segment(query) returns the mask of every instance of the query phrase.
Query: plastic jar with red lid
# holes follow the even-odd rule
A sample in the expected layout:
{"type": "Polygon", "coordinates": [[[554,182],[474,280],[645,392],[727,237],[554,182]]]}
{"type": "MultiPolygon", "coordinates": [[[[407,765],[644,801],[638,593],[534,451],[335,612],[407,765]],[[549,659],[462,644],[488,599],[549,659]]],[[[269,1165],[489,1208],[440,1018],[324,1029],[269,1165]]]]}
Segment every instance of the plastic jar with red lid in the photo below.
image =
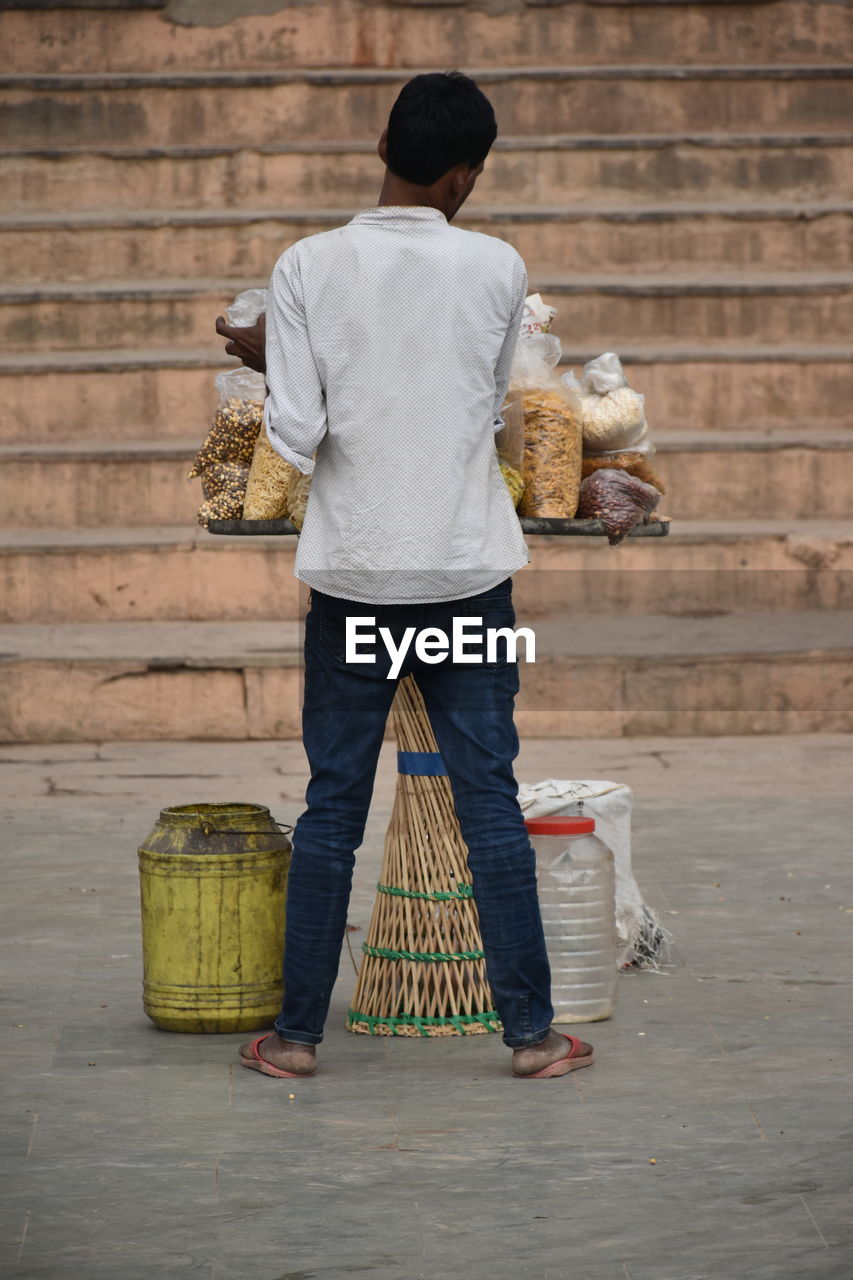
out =
{"type": "Polygon", "coordinates": [[[527,819],[526,826],[536,853],[540,904],[552,977],[552,1000],[556,1023],[571,1023],[603,1020],[611,1016],[615,1007],[617,974],[617,939],[615,921],[615,880],[614,855],[608,846],[595,834],[595,819],[581,815],[527,819]]]}

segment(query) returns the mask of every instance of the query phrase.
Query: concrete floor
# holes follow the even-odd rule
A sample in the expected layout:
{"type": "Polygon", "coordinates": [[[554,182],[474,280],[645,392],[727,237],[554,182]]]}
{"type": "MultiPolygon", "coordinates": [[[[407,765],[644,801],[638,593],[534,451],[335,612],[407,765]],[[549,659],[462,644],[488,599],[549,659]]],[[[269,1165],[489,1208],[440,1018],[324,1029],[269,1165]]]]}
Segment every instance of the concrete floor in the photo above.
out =
{"type": "MultiPolygon", "coordinates": [[[[143,1280],[196,1276],[211,1280],[444,1280],[512,1280],[526,1275],[559,1280],[851,1280],[853,1269],[853,1116],[850,940],[853,912],[849,738],[825,737],[525,742],[518,777],[612,777],[636,789],[635,870],[645,896],[674,935],[673,964],[662,973],[620,974],[617,1015],[587,1029],[599,1057],[594,1067],[556,1081],[515,1082],[497,1036],[424,1040],[357,1038],[342,1029],[355,975],[345,955],[317,1078],[293,1083],[269,1080],[234,1065],[238,1036],[181,1036],[158,1032],[142,1014],[136,849],[163,805],[213,799],[259,800],[291,822],[299,813],[306,772],[298,743],[171,743],[3,747],[3,1054],[5,1058],[2,1254],[8,1277],[143,1280]]],[[[352,923],[366,929],[394,782],[392,749],[386,746],[351,911],[352,923]]]]}

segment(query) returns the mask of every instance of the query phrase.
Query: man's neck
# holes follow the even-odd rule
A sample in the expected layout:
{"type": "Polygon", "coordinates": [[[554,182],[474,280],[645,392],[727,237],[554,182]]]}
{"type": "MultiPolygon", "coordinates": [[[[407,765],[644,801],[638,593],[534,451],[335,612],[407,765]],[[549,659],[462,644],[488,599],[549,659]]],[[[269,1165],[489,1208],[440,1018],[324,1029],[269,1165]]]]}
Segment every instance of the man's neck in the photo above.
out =
{"type": "Polygon", "coordinates": [[[396,178],[389,173],[384,181],[380,194],[377,207],[393,206],[398,207],[424,207],[436,209],[447,217],[447,212],[442,198],[431,187],[419,187],[396,178]]]}

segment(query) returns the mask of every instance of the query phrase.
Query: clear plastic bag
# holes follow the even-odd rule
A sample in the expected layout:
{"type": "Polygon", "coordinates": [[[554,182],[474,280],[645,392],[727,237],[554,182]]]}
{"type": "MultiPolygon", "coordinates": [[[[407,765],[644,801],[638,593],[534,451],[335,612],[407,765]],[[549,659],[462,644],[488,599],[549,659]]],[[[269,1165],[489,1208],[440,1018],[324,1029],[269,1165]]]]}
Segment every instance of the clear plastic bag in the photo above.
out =
{"type": "Polygon", "coordinates": [[[505,426],[495,435],[495,443],[502,475],[514,504],[517,507],[521,499],[524,487],[523,476],[524,442],[524,407],[520,394],[516,393],[508,398],[500,412],[505,426]]]}
{"type": "Polygon", "coordinates": [[[219,403],[211,426],[188,474],[189,479],[201,477],[205,501],[198,513],[199,523],[206,527],[210,518],[241,518],[247,480],[256,442],[262,425],[265,388],[264,376],[242,367],[218,374],[216,381],[219,403]]]}
{"type": "Polygon", "coordinates": [[[247,290],[238,295],[224,313],[228,324],[237,327],[250,327],[256,323],[261,313],[266,312],[267,296],[268,290],[255,288],[247,290]]]}
{"type": "Polygon", "coordinates": [[[248,520],[279,519],[288,517],[288,495],[290,486],[299,470],[285,460],[272,446],[265,430],[261,429],[258,435],[248,476],[242,517],[248,520]]]}
{"type": "Polygon", "coordinates": [[[582,461],[582,474],[583,480],[601,469],[611,469],[620,470],[654,487],[662,494],[666,492],[665,484],[650,460],[656,455],[654,447],[649,440],[641,442],[644,447],[602,453],[594,455],[585,454],[582,461]]]}
{"type": "Polygon", "coordinates": [[[587,363],[580,382],[571,371],[561,378],[568,389],[580,392],[579,409],[585,454],[626,449],[639,443],[647,432],[644,397],[629,387],[618,354],[609,351],[587,363]]]}
{"type": "Polygon", "coordinates": [[[584,479],[581,485],[577,513],[579,517],[600,519],[604,525],[610,545],[618,545],[637,524],[641,522],[656,509],[660,500],[660,494],[656,488],[621,470],[604,468],[584,479]]]}
{"type": "Polygon", "coordinates": [[[248,467],[251,463],[255,445],[262,421],[265,387],[264,376],[242,367],[219,374],[215,381],[219,402],[213,421],[188,475],[190,479],[200,476],[209,465],[220,461],[241,462],[248,467]]]}
{"type": "Polygon", "coordinates": [[[561,381],[568,391],[577,395],[583,440],[582,479],[601,469],[623,470],[665,493],[665,487],[651,461],[656,452],[649,436],[644,396],[630,388],[617,353],[608,352],[587,363],[580,382],[572,370],[563,375],[561,381]]]}
{"type": "MultiPolygon", "coordinates": [[[[560,380],[563,387],[573,397],[579,397],[583,392],[583,387],[577,378],[573,370],[569,370],[560,376],[560,380]]],[[[579,398],[577,402],[579,406],[579,398]]]]}
{"type": "Polygon", "coordinates": [[[581,423],[585,448],[591,452],[611,451],[631,447],[642,439],[647,430],[644,396],[627,386],[603,395],[585,392],[581,397],[581,423]]]}
{"type": "Polygon", "coordinates": [[[510,387],[513,393],[520,395],[524,412],[523,494],[518,508],[521,516],[571,519],[575,514],[581,475],[581,433],[577,407],[577,396],[564,386],[555,371],[561,352],[559,340],[555,336],[540,333],[519,340],[513,363],[510,387]]]}
{"type": "MultiPolygon", "coordinates": [[[[240,519],[242,515],[248,477],[262,423],[266,391],[264,375],[243,366],[220,373],[214,380],[219,402],[211,426],[188,474],[189,480],[200,476],[205,500],[198,511],[198,522],[206,528],[210,519],[240,519]]],[[[224,312],[229,324],[244,327],[253,325],[266,305],[267,289],[253,289],[242,292],[224,312]]]]}
{"type": "Polygon", "coordinates": [[[624,373],[620,358],[613,352],[607,352],[585,363],[582,382],[586,390],[595,394],[604,395],[628,386],[628,381],[624,373]]]}
{"type": "Polygon", "coordinates": [[[294,468],[288,491],[288,516],[294,526],[298,531],[302,529],[311,487],[312,476],[304,474],[294,468]]]}
{"type": "Polygon", "coordinates": [[[241,519],[249,469],[246,465],[232,461],[215,461],[205,468],[201,475],[203,492],[205,500],[198,511],[198,521],[205,528],[211,519],[241,519]]]}

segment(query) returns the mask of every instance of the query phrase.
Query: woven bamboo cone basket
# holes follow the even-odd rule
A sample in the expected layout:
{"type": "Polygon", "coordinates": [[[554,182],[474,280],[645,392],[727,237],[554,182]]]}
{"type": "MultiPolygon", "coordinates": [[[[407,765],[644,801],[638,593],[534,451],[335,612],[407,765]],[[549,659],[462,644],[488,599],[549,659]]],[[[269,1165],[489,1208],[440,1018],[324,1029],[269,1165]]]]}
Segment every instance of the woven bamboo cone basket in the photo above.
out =
{"type": "MultiPolygon", "coordinates": [[[[459,828],[448,777],[399,774],[394,806],[385,842],[381,877],[347,1025],[354,1033],[379,1035],[438,1036],[486,1033],[501,1030],[486,975],[479,924],[467,864],[467,850],[459,828]]],[[[437,753],[437,747],[422,697],[411,675],[400,682],[391,713],[398,747],[400,751],[437,753]]]]}

